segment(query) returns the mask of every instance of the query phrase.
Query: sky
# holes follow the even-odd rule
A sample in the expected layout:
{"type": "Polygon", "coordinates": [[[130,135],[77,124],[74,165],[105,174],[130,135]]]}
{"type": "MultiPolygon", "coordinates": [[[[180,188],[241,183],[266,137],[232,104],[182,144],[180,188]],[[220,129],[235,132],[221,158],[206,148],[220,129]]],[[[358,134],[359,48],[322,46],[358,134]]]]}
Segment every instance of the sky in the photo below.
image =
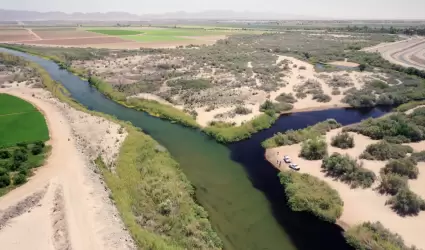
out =
{"type": "Polygon", "coordinates": [[[0,9],[27,10],[31,10],[44,12],[48,11],[77,12],[95,12],[122,11],[137,14],[145,14],[171,12],[179,11],[194,12],[209,10],[231,10],[238,11],[271,12],[315,17],[347,19],[425,19],[425,0],[313,0],[152,0],[149,1],[145,0],[0,0],[0,9]]]}

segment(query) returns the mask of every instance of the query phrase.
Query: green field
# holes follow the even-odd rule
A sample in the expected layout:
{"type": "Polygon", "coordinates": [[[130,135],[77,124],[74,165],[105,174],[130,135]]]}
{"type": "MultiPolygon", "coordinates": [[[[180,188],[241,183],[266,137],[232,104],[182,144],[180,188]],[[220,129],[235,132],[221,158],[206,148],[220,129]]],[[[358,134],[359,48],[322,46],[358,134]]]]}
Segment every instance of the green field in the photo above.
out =
{"type": "Polygon", "coordinates": [[[0,116],[7,114],[20,113],[24,112],[28,112],[36,110],[34,106],[27,102],[23,100],[10,95],[4,94],[0,94],[0,116]]]}
{"type": "Polygon", "coordinates": [[[116,29],[112,30],[106,29],[95,29],[91,30],[86,30],[88,31],[101,34],[108,35],[118,36],[129,35],[136,35],[143,34],[143,32],[142,31],[134,30],[128,30],[116,29]]]}
{"type": "Polygon", "coordinates": [[[29,103],[22,100],[16,97],[5,94],[0,94],[0,147],[4,147],[16,145],[17,143],[26,142],[45,141],[49,139],[48,129],[43,115],[38,111],[29,103]]]}

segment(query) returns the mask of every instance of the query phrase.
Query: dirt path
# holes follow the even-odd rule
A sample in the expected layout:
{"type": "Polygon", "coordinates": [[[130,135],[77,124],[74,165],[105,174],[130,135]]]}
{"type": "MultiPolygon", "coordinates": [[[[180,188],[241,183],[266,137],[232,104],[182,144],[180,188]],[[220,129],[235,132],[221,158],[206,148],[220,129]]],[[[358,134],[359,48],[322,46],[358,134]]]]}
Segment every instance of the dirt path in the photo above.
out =
{"type": "Polygon", "coordinates": [[[38,39],[36,40],[42,40],[42,39],[39,35],[32,31],[34,30],[31,29],[26,29],[28,32],[36,38],[38,39]]]}
{"type": "Polygon", "coordinates": [[[0,91],[17,96],[33,104],[45,115],[49,130],[51,139],[49,143],[52,147],[52,151],[45,166],[41,167],[28,183],[14,190],[0,198],[0,218],[11,213],[17,215],[5,220],[6,225],[2,229],[0,220],[0,236],[1,248],[18,250],[31,249],[85,249],[89,250],[98,249],[133,249],[132,241],[123,228],[122,223],[108,198],[108,194],[98,176],[94,175],[88,165],[87,159],[78,149],[77,143],[74,139],[73,132],[74,128],[65,116],[63,110],[49,100],[41,98],[41,92],[34,92],[39,90],[25,89],[1,89],[0,91]],[[41,200],[19,208],[19,204],[42,188],[46,188],[45,194],[41,200]],[[22,214],[15,211],[26,211],[22,214]],[[33,92],[36,97],[32,97],[33,92]]]}

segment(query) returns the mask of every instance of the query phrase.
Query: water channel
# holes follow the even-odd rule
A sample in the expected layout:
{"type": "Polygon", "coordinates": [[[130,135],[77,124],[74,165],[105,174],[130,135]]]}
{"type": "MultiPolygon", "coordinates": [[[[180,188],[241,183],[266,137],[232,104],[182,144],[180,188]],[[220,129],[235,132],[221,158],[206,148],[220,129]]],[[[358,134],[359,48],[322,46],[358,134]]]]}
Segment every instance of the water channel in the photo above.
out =
{"type": "Polygon", "coordinates": [[[172,155],[180,164],[183,171],[196,189],[196,199],[209,213],[212,225],[224,242],[226,249],[246,250],[251,249],[309,249],[350,249],[346,244],[341,234],[341,230],[338,226],[325,223],[309,215],[291,212],[286,205],[283,189],[277,177],[277,171],[264,159],[264,151],[259,144],[265,139],[271,137],[274,133],[294,129],[303,128],[332,117],[344,125],[358,122],[369,117],[379,117],[388,111],[376,108],[367,110],[339,109],[292,114],[283,116],[269,129],[258,133],[248,140],[228,145],[220,144],[199,131],[181,126],[117,104],[105,97],[86,82],[59,67],[51,61],[16,51],[0,48],[0,52],[5,52],[23,57],[40,65],[49,73],[54,80],[63,84],[68,90],[73,98],[90,109],[116,116],[119,119],[129,121],[166,147],[172,155]]]}

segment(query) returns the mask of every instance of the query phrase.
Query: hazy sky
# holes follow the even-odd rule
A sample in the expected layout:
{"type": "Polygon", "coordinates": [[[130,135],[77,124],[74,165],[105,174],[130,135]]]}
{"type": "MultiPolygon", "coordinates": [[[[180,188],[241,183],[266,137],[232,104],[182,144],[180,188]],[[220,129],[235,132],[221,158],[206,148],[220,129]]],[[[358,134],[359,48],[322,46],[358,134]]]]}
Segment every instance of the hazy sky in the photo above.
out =
{"type": "Polygon", "coordinates": [[[0,0],[0,8],[7,9],[44,11],[83,12],[94,12],[123,11],[138,14],[183,11],[192,12],[206,10],[226,10],[249,11],[265,11],[310,16],[337,18],[371,18],[376,19],[383,18],[406,19],[425,19],[425,0],[148,0],[41,0],[0,0]]]}

